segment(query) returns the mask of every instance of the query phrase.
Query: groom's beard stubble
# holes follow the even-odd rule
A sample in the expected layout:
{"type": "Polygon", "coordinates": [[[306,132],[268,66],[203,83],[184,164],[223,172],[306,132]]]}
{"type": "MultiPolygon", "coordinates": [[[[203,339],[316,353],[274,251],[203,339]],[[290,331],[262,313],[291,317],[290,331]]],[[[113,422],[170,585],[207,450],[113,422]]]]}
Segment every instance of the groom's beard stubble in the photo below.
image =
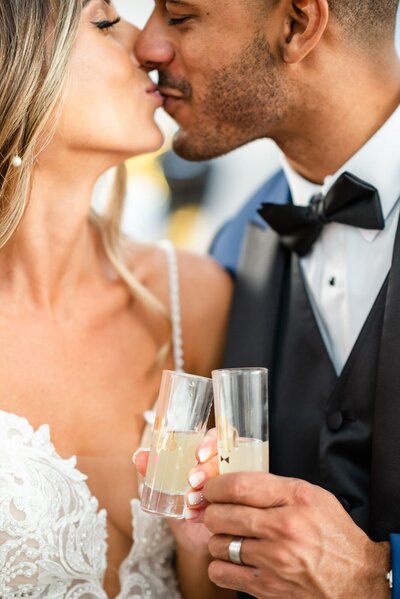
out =
{"type": "Polygon", "coordinates": [[[182,157],[189,160],[207,160],[224,154],[250,141],[263,137],[269,137],[273,128],[283,117],[285,102],[285,87],[278,77],[278,71],[268,43],[263,35],[258,34],[247,47],[243,49],[238,59],[223,67],[208,72],[203,86],[197,84],[195,88],[184,78],[176,79],[163,72],[159,73],[159,86],[177,90],[182,94],[183,100],[188,106],[189,118],[180,124],[178,115],[177,121],[180,128],[174,139],[174,150],[182,157]]]}

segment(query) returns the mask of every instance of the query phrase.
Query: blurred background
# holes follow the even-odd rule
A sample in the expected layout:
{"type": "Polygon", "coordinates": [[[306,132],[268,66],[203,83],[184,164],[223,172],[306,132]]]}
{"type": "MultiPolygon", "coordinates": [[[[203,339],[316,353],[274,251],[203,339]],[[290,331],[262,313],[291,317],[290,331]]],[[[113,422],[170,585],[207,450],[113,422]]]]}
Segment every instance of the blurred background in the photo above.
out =
{"type": "MultiPolygon", "coordinates": [[[[252,194],[279,166],[279,155],[276,145],[269,140],[260,140],[247,145],[226,156],[211,161],[200,163],[187,162],[177,157],[171,150],[172,139],[177,126],[161,108],[157,114],[158,121],[165,134],[165,143],[159,152],[128,161],[128,194],[123,221],[123,231],[134,239],[151,242],[165,238],[171,239],[177,247],[206,252],[213,237],[223,222],[235,213],[252,194]]],[[[152,10],[154,0],[114,0],[120,14],[141,28],[152,10]]],[[[100,208],[105,197],[106,186],[104,180],[99,182],[94,204],[100,208]]],[[[400,13],[396,41],[400,53],[400,13]]]]}

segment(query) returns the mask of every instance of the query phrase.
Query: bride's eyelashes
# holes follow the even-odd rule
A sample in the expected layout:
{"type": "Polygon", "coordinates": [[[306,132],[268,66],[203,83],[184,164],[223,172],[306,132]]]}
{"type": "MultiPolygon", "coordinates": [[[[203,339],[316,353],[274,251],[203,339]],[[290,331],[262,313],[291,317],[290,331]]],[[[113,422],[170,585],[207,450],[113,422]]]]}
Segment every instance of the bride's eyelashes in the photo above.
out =
{"type": "Polygon", "coordinates": [[[111,21],[110,20],[106,20],[94,21],[93,24],[99,29],[103,31],[111,30],[111,29],[121,21],[121,17],[117,17],[117,18],[111,21]]]}

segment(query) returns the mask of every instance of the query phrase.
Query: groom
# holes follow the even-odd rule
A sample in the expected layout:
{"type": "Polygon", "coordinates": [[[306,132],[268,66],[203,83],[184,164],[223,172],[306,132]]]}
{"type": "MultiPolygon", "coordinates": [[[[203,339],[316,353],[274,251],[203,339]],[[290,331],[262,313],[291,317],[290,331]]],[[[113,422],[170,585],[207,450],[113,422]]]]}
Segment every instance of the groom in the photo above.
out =
{"type": "Polygon", "coordinates": [[[400,235],[398,226],[400,205],[400,65],[393,45],[397,0],[156,0],[155,8],[135,47],[142,66],[158,70],[166,109],[180,126],[174,142],[175,150],[186,159],[199,160],[213,158],[257,138],[272,137],[282,152],[282,168],[217,236],[212,253],[237,278],[225,362],[226,366],[265,365],[270,368],[270,428],[271,474],[244,473],[211,478],[216,459],[201,464],[191,479],[193,488],[202,490],[209,504],[203,517],[212,534],[210,550],[215,559],[209,573],[214,583],[262,598],[389,599],[391,569],[395,598],[400,591],[399,535],[388,536],[400,532],[400,235]]]}

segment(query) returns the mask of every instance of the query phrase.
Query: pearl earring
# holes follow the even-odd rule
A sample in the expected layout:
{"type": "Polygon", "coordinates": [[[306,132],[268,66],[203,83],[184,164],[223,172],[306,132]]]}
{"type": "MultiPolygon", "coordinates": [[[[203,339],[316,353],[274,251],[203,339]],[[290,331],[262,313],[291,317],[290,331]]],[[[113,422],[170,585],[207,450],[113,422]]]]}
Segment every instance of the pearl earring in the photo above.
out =
{"type": "Polygon", "coordinates": [[[19,155],[15,155],[12,159],[11,164],[15,167],[21,167],[22,163],[22,159],[19,155]]]}

